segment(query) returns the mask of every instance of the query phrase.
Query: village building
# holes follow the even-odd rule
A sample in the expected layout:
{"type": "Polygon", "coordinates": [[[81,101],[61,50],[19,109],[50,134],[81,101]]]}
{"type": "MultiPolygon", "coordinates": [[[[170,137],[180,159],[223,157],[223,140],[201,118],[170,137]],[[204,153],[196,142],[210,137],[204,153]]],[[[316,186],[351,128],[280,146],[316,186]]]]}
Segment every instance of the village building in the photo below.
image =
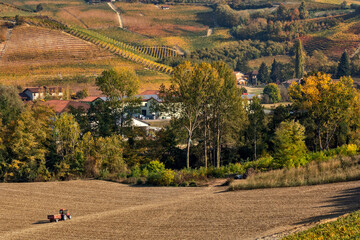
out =
{"type": "Polygon", "coordinates": [[[236,71],[234,73],[236,80],[237,84],[240,85],[245,85],[247,84],[247,80],[245,79],[245,75],[243,73],[236,71]]]}
{"type": "Polygon", "coordinates": [[[159,97],[159,91],[157,90],[147,90],[137,95],[141,100],[141,114],[136,116],[137,117],[145,119],[168,119],[170,118],[169,114],[164,113],[159,110],[158,107],[162,102],[162,101],[159,97]]]}
{"type": "Polygon", "coordinates": [[[19,95],[23,101],[32,101],[36,100],[43,99],[46,97],[62,97],[63,95],[62,88],[60,87],[48,87],[44,86],[42,87],[33,87],[27,88],[21,93],[19,95]]]}

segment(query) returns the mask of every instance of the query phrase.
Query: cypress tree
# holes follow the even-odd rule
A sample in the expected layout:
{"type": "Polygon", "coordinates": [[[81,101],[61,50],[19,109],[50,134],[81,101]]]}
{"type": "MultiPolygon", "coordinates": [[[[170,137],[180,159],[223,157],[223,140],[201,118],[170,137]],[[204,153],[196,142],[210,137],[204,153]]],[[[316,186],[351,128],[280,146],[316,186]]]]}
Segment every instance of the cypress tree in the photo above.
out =
{"type": "Polygon", "coordinates": [[[296,41],[295,48],[295,53],[296,57],[295,62],[295,77],[298,78],[302,78],[304,75],[304,70],[305,54],[302,45],[301,41],[299,39],[296,41]]]}
{"type": "Polygon", "coordinates": [[[258,75],[258,79],[260,83],[267,83],[271,80],[270,79],[268,68],[267,66],[263,61],[259,69],[258,75]]]}
{"type": "Polygon", "coordinates": [[[306,9],[305,4],[306,3],[302,2],[299,8],[300,18],[301,19],[306,19],[308,15],[308,11],[306,9]]]}
{"type": "Polygon", "coordinates": [[[279,65],[276,60],[275,58],[272,64],[270,75],[270,78],[273,83],[275,83],[277,80],[278,79],[279,65]]]}
{"type": "Polygon", "coordinates": [[[346,51],[342,54],[340,61],[338,65],[337,72],[337,78],[339,78],[343,76],[349,76],[351,74],[350,65],[350,60],[348,55],[346,51]]]}

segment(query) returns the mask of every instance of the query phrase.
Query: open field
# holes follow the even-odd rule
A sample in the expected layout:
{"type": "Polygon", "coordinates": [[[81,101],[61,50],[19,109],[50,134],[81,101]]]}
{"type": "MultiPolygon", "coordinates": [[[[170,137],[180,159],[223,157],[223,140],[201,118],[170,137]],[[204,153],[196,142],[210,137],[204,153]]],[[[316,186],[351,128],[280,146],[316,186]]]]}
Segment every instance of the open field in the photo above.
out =
{"type": "Polygon", "coordinates": [[[286,231],[290,231],[320,220],[333,218],[358,209],[360,196],[359,181],[306,187],[229,192],[223,192],[224,187],[179,188],[173,187],[136,187],[104,181],[89,180],[61,182],[0,184],[0,205],[3,214],[0,220],[0,239],[65,239],[99,239],[252,239],[286,231]],[[55,223],[47,223],[46,216],[57,212],[59,208],[68,208],[73,217],[70,221],[55,223]]]}
{"type": "Polygon", "coordinates": [[[291,57],[287,55],[278,55],[276,56],[270,56],[262,57],[257,59],[251,60],[248,63],[248,64],[250,68],[258,70],[263,61],[266,65],[270,68],[275,58],[277,62],[286,63],[290,63],[291,61],[291,57]]]}
{"type": "Polygon", "coordinates": [[[116,6],[124,12],[122,15],[124,27],[132,31],[149,36],[155,37],[178,36],[197,36],[206,35],[207,25],[212,23],[208,18],[207,14],[212,11],[210,8],[202,6],[196,6],[176,5],[172,6],[167,10],[163,10],[158,6],[152,4],[130,3],[116,3],[116,6]]]}

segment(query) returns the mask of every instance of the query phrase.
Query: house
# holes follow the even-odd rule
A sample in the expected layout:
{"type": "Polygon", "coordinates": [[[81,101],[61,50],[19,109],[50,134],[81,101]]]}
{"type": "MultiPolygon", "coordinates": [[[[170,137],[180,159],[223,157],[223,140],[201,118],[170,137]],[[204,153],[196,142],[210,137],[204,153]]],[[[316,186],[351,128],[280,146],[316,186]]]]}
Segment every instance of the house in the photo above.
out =
{"type": "Polygon", "coordinates": [[[258,71],[256,70],[253,71],[248,73],[247,72],[246,76],[248,80],[248,84],[249,83],[253,85],[257,85],[257,79],[258,71]]]}
{"type": "Polygon", "coordinates": [[[49,87],[43,86],[45,87],[38,87],[26,88],[23,92],[19,94],[22,99],[22,100],[31,101],[37,100],[39,99],[43,99],[46,97],[62,97],[63,95],[62,88],[60,87],[49,87]]]}
{"type": "Polygon", "coordinates": [[[90,107],[89,104],[84,103],[75,101],[67,100],[50,100],[46,101],[39,101],[39,105],[44,105],[53,108],[56,114],[61,114],[65,112],[69,112],[71,108],[79,109],[83,109],[86,113],[88,111],[90,107]]]}
{"type": "Polygon", "coordinates": [[[170,117],[169,114],[163,113],[158,110],[157,107],[162,101],[159,97],[159,91],[157,90],[147,90],[137,95],[141,100],[141,115],[137,116],[138,117],[148,119],[166,119],[170,117]]]}
{"type": "Polygon", "coordinates": [[[240,85],[245,85],[247,82],[246,78],[245,80],[245,75],[243,73],[235,71],[234,73],[236,80],[237,84],[240,85]]]}
{"type": "Polygon", "coordinates": [[[169,10],[171,8],[167,5],[163,5],[165,6],[161,6],[160,9],[165,10],[169,10]]]}

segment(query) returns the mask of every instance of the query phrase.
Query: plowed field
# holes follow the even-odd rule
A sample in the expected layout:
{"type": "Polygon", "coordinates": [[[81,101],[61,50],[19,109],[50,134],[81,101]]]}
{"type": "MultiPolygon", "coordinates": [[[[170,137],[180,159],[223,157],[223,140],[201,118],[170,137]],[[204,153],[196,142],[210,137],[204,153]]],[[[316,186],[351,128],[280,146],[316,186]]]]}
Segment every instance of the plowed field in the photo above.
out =
{"type": "Polygon", "coordinates": [[[306,187],[256,190],[232,192],[225,192],[226,187],[219,187],[215,186],[196,188],[156,187],[134,187],[117,183],[93,180],[83,181],[37,183],[6,183],[0,184],[0,239],[252,239],[298,228],[300,226],[320,220],[336,217],[359,208],[360,190],[360,181],[306,187]],[[47,214],[55,214],[59,208],[68,208],[74,218],[65,222],[49,223],[46,219],[47,214]]]}
{"type": "Polygon", "coordinates": [[[96,46],[92,44],[67,34],[60,31],[37,27],[29,26],[22,26],[14,29],[10,41],[8,41],[6,50],[4,55],[0,61],[0,65],[20,65],[18,64],[34,65],[48,63],[63,63],[78,62],[84,60],[92,60],[113,57],[110,53],[104,50],[100,49],[96,46]]]}

